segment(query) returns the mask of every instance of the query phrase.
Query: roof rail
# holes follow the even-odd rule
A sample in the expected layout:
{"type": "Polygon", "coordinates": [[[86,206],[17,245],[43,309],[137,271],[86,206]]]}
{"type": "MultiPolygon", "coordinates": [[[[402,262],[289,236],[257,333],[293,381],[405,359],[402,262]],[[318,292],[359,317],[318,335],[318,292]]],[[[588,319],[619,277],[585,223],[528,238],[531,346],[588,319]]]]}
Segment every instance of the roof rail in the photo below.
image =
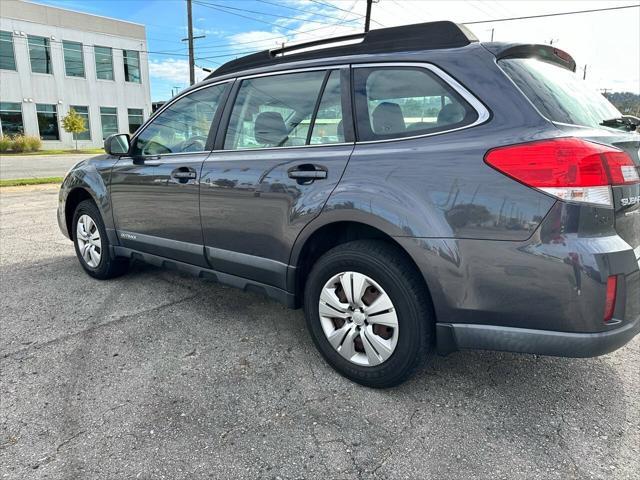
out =
{"type": "Polygon", "coordinates": [[[222,65],[206,78],[208,79],[247,69],[279,64],[292,61],[315,59],[330,56],[412,51],[462,47],[479,40],[464,26],[448,21],[438,21],[425,23],[377,29],[366,32],[319,40],[263,51],[230,61],[222,65]],[[359,39],[363,41],[356,44],[343,45],[289,54],[288,53],[319,46],[359,39]]]}

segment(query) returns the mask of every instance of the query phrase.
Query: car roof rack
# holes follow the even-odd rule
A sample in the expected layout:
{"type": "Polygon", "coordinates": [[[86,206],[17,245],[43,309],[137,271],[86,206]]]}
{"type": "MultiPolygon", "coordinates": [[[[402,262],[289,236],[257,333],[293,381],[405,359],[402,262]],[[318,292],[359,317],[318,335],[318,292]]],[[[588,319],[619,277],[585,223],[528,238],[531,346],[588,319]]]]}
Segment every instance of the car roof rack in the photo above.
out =
{"type": "Polygon", "coordinates": [[[302,43],[263,51],[230,61],[222,65],[206,78],[208,79],[243,70],[300,60],[307,60],[333,56],[379,53],[426,50],[463,47],[479,40],[465,26],[448,21],[431,22],[371,30],[366,33],[360,33],[302,43]],[[363,40],[358,43],[324,48],[295,53],[290,53],[299,50],[359,39],[363,40]]]}

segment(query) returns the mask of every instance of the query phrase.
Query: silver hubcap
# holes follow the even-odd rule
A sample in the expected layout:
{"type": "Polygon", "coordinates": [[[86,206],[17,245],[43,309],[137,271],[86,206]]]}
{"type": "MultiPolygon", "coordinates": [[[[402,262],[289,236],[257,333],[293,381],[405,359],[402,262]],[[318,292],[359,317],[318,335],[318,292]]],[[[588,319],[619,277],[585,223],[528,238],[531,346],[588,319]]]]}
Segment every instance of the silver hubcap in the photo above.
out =
{"type": "Polygon", "coordinates": [[[84,261],[89,267],[96,268],[100,262],[102,249],[99,229],[98,229],[96,224],[90,216],[83,214],[77,221],[76,239],[79,251],[84,261]]]}
{"type": "Polygon", "coordinates": [[[328,281],[322,290],[319,302],[319,313],[322,328],[329,342],[338,353],[352,363],[365,366],[373,366],[381,364],[389,358],[396,348],[398,337],[398,321],[395,308],[389,296],[374,280],[363,274],[349,271],[337,274],[328,281]]]}

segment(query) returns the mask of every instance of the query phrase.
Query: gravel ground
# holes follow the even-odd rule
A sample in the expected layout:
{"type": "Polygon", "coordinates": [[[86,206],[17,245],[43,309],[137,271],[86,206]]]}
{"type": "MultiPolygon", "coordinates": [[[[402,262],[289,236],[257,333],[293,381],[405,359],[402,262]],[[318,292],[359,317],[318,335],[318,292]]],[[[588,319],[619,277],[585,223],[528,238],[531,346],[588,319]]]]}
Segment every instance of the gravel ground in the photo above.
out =
{"type": "Polygon", "coordinates": [[[71,244],[59,233],[54,216],[57,190],[52,186],[4,188],[0,191],[0,309],[0,478],[97,479],[285,478],[536,479],[637,479],[640,471],[640,337],[614,354],[592,359],[568,359],[469,351],[433,359],[421,373],[399,388],[379,392],[356,385],[335,374],[317,354],[305,329],[301,312],[289,310],[264,298],[143,265],[134,265],[129,275],[104,283],[89,278],[78,266],[71,244]]]}

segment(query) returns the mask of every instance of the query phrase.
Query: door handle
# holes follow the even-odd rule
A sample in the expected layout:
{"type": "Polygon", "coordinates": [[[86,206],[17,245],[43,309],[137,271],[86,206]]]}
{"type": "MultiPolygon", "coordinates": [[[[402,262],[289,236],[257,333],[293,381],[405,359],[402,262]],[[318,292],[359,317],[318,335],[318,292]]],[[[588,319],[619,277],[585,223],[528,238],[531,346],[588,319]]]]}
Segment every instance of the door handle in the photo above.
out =
{"type": "Polygon", "coordinates": [[[172,171],[171,177],[175,179],[180,183],[186,183],[190,180],[196,179],[197,175],[196,171],[191,168],[187,167],[180,167],[172,171]]]}
{"type": "Polygon", "coordinates": [[[196,172],[192,171],[174,171],[172,174],[173,177],[179,179],[195,179],[196,177],[196,172]]]}
{"type": "Polygon", "coordinates": [[[306,181],[310,181],[318,179],[326,179],[328,174],[327,170],[323,167],[318,166],[310,164],[303,164],[292,168],[288,170],[288,176],[293,179],[306,181]]]}

